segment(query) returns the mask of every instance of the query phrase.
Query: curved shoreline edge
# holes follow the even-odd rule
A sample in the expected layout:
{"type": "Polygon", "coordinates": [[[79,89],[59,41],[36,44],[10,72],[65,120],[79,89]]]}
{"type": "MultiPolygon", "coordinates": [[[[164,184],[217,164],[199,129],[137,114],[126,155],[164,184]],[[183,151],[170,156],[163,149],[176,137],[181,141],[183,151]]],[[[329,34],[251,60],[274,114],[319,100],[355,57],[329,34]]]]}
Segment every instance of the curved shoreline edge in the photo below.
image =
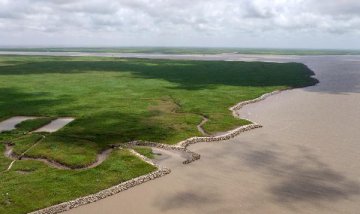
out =
{"type": "Polygon", "coordinates": [[[60,213],[84,205],[95,202],[97,201],[116,194],[123,191],[151,180],[158,178],[170,173],[171,171],[170,169],[160,166],[156,164],[149,159],[145,157],[131,149],[129,151],[134,155],[138,157],[147,163],[154,166],[158,168],[156,171],[137,177],[106,189],[101,191],[97,193],[82,197],[46,208],[36,211],[29,213],[32,214],[50,214],[60,213]]]}
{"type": "MultiPolygon", "coordinates": [[[[262,127],[262,125],[249,121],[253,124],[244,125],[229,131],[224,134],[212,136],[198,137],[191,137],[174,145],[170,145],[146,141],[134,141],[123,144],[115,145],[117,147],[127,147],[131,153],[151,165],[157,167],[156,171],[137,177],[106,189],[94,194],[82,197],[55,205],[29,213],[30,214],[55,214],[67,211],[74,208],[91,203],[95,202],[141,184],[169,174],[171,170],[165,167],[160,166],[151,160],[132,149],[135,146],[143,146],[156,148],[165,150],[178,151],[184,152],[187,156],[187,159],[182,164],[188,164],[200,159],[200,154],[190,151],[187,147],[193,144],[204,142],[217,142],[231,139],[243,132],[262,127]]],[[[238,112],[243,106],[261,101],[268,97],[282,92],[284,90],[277,90],[272,92],[264,94],[261,96],[252,100],[243,101],[229,108],[235,118],[240,118],[240,114],[238,112]]]]}

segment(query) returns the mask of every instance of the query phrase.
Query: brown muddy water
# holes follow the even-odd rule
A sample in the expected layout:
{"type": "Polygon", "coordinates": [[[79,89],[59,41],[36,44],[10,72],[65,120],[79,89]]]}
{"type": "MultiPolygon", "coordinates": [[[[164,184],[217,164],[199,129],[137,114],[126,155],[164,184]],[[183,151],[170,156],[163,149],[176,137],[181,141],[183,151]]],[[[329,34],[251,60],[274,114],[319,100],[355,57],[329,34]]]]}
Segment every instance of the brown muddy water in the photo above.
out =
{"type": "Polygon", "coordinates": [[[202,155],[200,160],[188,165],[181,165],[182,158],[179,154],[166,152],[159,159],[159,163],[172,169],[172,173],[166,176],[144,184],[103,200],[71,210],[67,213],[85,214],[100,213],[148,214],[171,213],[181,214],[218,213],[287,213],[346,213],[353,214],[360,213],[360,56],[308,56],[304,57],[254,56],[233,56],[217,55],[219,60],[235,60],[292,61],[303,62],[313,70],[321,83],[316,86],[283,92],[258,103],[245,106],[240,113],[244,117],[263,125],[265,127],[244,133],[231,140],[218,143],[200,143],[188,148],[202,155]]]}

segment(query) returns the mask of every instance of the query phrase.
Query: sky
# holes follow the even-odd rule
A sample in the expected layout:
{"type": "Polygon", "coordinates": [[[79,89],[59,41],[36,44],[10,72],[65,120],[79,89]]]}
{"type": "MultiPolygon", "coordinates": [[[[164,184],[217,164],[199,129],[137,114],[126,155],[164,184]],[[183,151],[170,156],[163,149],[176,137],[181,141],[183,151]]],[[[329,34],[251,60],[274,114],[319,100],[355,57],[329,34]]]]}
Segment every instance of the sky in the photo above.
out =
{"type": "Polygon", "coordinates": [[[360,49],[360,0],[0,0],[0,46],[25,46],[29,47],[46,46],[93,46],[144,46],[219,47],[270,48],[351,49],[360,49]]]}

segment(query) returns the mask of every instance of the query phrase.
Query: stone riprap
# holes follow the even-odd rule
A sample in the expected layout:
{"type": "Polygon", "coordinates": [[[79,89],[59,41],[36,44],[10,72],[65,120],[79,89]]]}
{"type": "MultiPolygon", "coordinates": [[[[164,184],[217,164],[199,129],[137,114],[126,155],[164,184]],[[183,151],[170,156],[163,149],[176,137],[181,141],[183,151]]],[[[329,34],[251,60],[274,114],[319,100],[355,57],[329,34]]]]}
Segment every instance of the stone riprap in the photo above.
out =
{"type": "MultiPolygon", "coordinates": [[[[146,141],[134,141],[127,143],[130,146],[144,146],[157,148],[167,150],[181,151],[185,153],[188,158],[182,164],[188,164],[199,159],[200,159],[200,155],[187,149],[189,145],[202,142],[216,142],[228,140],[238,135],[243,132],[262,127],[263,126],[259,124],[254,123],[242,126],[235,129],[227,132],[227,133],[215,136],[197,137],[192,137],[180,142],[175,145],[169,145],[146,141]]],[[[282,91],[275,91],[270,93],[265,94],[255,99],[241,102],[230,108],[229,109],[232,113],[234,117],[240,118],[238,111],[245,105],[261,101],[272,95],[280,93],[282,91]]],[[[204,125],[204,119],[197,127],[204,125]]],[[[206,117],[206,121],[208,120],[206,117]]]]}
{"type": "Polygon", "coordinates": [[[281,92],[281,90],[277,90],[272,92],[264,94],[261,96],[255,99],[242,102],[239,103],[229,109],[233,113],[234,117],[236,117],[240,118],[239,111],[242,107],[249,104],[258,102],[265,99],[270,96],[277,94],[281,92]]]}
{"type": "Polygon", "coordinates": [[[162,167],[158,166],[149,159],[134,151],[135,150],[130,150],[130,152],[144,161],[159,168],[154,172],[149,173],[145,175],[135,178],[117,185],[101,191],[97,193],[83,197],[67,202],[56,205],[33,212],[29,214],[51,214],[60,213],[77,207],[83,205],[95,202],[118,193],[126,190],[132,187],[139,185],[143,183],[160,177],[170,173],[172,170],[162,167]]]}
{"type": "Polygon", "coordinates": [[[235,137],[236,136],[243,132],[262,127],[261,125],[257,124],[251,124],[243,126],[242,126],[227,133],[222,135],[217,136],[205,137],[193,137],[179,143],[175,145],[169,145],[152,142],[146,141],[133,141],[126,144],[131,147],[138,146],[143,146],[157,148],[167,150],[179,151],[184,152],[187,158],[183,163],[184,164],[188,164],[199,159],[200,159],[200,154],[190,151],[187,147],[192,144],[203,142],[216,142],[228,140],[235,137]]]}
{"type": "MultiPolygon", "coordinates": [[[[262,127],[260,124],[253,123],[248,125],[242,126],[223,134],[215,136],[197,137],[192,137],[173,145],[169,145],[146,141],[134,141],[118,145],[113,145],[113,147],[126,147],[130,149],[131,153],[135,155],[150,164],[159,168],[154,172],[135,178],[94,194],[56,205],[40,210],[30,213],[31,214],[53,214],[62,212],[87,204],[100,200],[118,193],[145,182],[152,180],[170,173],[171,170],[160,166],[156,164],[151,160],[140,154],[134,151],[131,147],[140,146],[145,146],[167,150],[180,151],[186,153],[187,158],[182,164],[187,164],[199,159],[200,159],[200,155],[187,149],[189,145],[202,142],[217,142],[231,139],[243,132],[262,127]]],[[[279,93],[281,91],[276,91],[265,94],[258,98],[252,100],[241,102],[229,109],[235,117],[241,117],[237,111],[241,109],[245,105],[263,100],[272,95],[279,93]]]]}

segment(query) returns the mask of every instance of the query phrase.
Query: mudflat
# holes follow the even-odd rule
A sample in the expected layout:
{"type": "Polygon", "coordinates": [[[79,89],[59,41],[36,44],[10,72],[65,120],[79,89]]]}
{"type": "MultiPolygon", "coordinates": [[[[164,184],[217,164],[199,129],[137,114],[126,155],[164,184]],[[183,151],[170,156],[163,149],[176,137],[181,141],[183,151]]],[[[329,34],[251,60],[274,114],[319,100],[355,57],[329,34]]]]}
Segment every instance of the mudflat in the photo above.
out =
{"type": "Polygon", "coordinates": [[[263,128],[244,133],[229,141],[217,143],[202,143],[191,146],[191,150],[202,155],[200,160],[188,165],[181,165],[181,156],[168,154],[159,163],[173,169],[171,174],[148,183],[141,185],[109,198],[69,211],[76,214],[87,213],[219,213],[357,213],[360,208],[360,109],[360,56],[323,56],[280,58],[282,57],[254,56],[250,59],[239,56],[235,60],[295,61],[306,63],[316,74],[316,78],[321,81],[317,86],[286,91],[258,103],[248,105],[241,110],[240,115],[253,121],[262,124],[263,128]]]}

